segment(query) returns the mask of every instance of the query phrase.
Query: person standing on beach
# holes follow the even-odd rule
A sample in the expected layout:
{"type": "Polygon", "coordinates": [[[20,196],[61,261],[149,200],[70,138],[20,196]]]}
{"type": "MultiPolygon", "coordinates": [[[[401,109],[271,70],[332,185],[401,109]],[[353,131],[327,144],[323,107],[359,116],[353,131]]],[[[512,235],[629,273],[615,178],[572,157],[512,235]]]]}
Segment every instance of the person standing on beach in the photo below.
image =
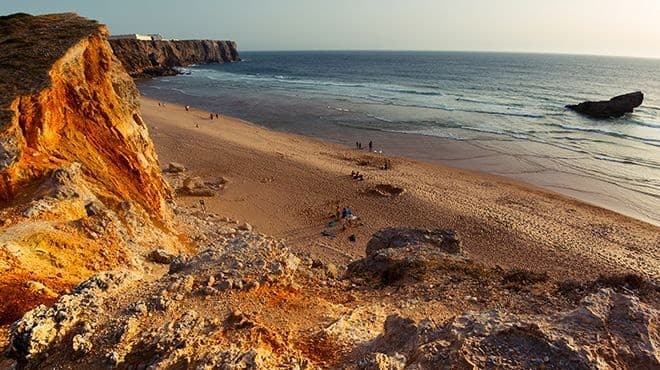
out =
{"type": "Polygon", "coordinates": [[[370,140],[368,144],[369,148],[370,153],[372,150],[373,152],[373,142],[370,140]]]}

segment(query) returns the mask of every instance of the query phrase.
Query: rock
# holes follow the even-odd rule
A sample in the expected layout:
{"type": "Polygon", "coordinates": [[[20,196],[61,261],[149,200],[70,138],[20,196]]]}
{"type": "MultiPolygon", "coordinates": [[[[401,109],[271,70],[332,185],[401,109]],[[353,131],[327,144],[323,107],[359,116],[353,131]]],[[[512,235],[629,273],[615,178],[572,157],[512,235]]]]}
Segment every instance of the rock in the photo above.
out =
{"type": "Polygon", "coordinates": [[[131,39],[110,39],[110,45],[117,56],[131,76],[143,78],[178,74],[175,68],[195,64],[235,62],[240,60],[236,42],[230,41],[196,40],[159,40],[147,41],[131,39]]]}
{"type": "Polygon", "coordinates": [[[103,206],[100,203],[96,202],[90,202],[85,205],[85,207],[86,213],[89,217],[101,214],[103,206]]]}
{"type": "Polygon", "coordinates": [[[167,172],[174,173],[181,173],[185,171],[186,169],[184,165],[176,162],[171,162],[168,164],[167,171],[167,172]]]}
{"type": "Polygon", "coordinates": [[[429,321],[415,325],[412,320],[396,316],[389,316],[385,323],[383,333],[364,348],[372,354],[366,358],[382,353],[391,356],[400,354],[410,359],[405,368],[418,369],[454,368],[503,368],[524,369],[528,368],[565,369],[617,368],[640,369],[660,368],[660,356],[657,351],[658,326],[659,310],[640,302],[636,297],[617,293],[608,288],[583,299],[578,309],[549,316],[539,315],[516,315],[494,310],[478,313],[467,313],[437,327],[429,321]]]}
{"type": "Polygon", "coordinates": [[[367,190],[367,194],[375,196],[386,197],[395,197],[400,195],[406,192],[404,188],[388,184],[377,184],[374,188],[367,190]]]}
{"type": "Polygon", "coordinates": [[[339,278],[340,274],[338,269],[336,265],[332,263],[329,263],[325,265],[326,274],[329,278],[334,279],[335,279],[339,278]]]}
{"type": "Polygon", "coordinates": [[[82,353],[86,353],[90,352],[93,346],[93,344],[89,341],[89,337],[85,335],[81,334],[78,334],[73,337],[72,342],[72,349],[76,352],[82,353]]]}
{"type": "Polygon", "coordinates": [[[253,229],[253,227],[248,223],[246,222],[236,228],[239,230],[246,231],[252,231],[253,229]]]}
{"type": "Polygon", "coordinates": [[[57,290],[80,281],[99,270],[126,267],[137,257],[138,245],[175,243],[172,213],[166,201],[173,195],[164,179],[149,132],[140,115],[139,93],[132,78],[125,71],[108,44],[108,29],[97,22],[69,13],[36,16],[18,14],[0,17],[0,37],[11,42],[0,42],[0,198],[3,205],[3,217],[12,218],[19,233],[3,232],[3,245],[13,245],[20,253],[0,253],[0,266],[11,260],[11,269],[3,269],[0,299],[8,303],[0,306],[0,316],[13,318],[53,299],[45,296],[16,297],[14,291],[22,290],[27,276],[57,290]],[[30,252],[32,242],[36,246],[47,246],[50,260],[43,260],[30,252]],[[126,212],[118,206],[129,201],[134,209],[126,212]]]}
{"type": "MultiPolygon", "coordinates": [[[[72,333],[74,329],[84,323],[86,318],[93,317],[101,313],[104,299],[109,295],[132,280],[132,276],[127,273],[103,273],[96,275],[77,286],[71,295],[62,296],[56,304],[49,308],[42,305],[25,314],[22,319],[14,323],[11,328],[10,343],[7,355],[22,362],[29,361],[35,361],[44,356],[52,345],[61,341],[72,333]]],[[[83,350],[88,347],[85,338],[79,337],[75,346],[83,350]]]]}
{"type": "Polygon", "coordinates": [[[210,197],[215,195],[215,191],[209,188],[201,178],[196,176],[192,176],[184,179],[182,187],[177,191],[184,195],[197,196],[210,197]]]}
{"type": "Polygon", "coordinates": [[[175,256],[172,254],[164,250],[159,248],[151,252],[148,256],[148,260],[155,263],[162,264],[169,264],[173,261],[175,256]]]}
{"type": "Polygon", "coordinates": [[[430,230],[406,228],[390,228],[381,230],[374,234],[372,238],[368,243],[366,249],[367,256],[373,255],[378,251],[383,249],[413,247],[418,248],[429,245],[439,248],[441,251],[452,254],[457,254],[461,253],[461,244],[454,231],[450,230],[430,230]]]}
{"type": "Polygon", "coordinates": [[[618,96],[613,98],[608,101],[603,101],[593,102],[589,101],[574,105],[567,105],[566,108],[591,117],[601,119],[603,118],[620,117],[627,113],[632,113],[634,109],[640,106],[643,102],[644,98],[644,94],[640,91],[618,96]]]}
{"type": "Polygon", "coordinates": [[[359,366],[360,369],[369,370],[404,370],[406,366],[406,357],[398,353],[394,353],[392,356],[382,353],[374,353],[372,357],[360,363],[359,366]]]}
{"type": "Polygon", "coordinates": [[[58,294],[43,284],[39,282],[35,281],[27,281],[26,284],[27,288],[32,292],[38,294],[43,295],[50,298],[54,298],[58,296],[58,294]]]}

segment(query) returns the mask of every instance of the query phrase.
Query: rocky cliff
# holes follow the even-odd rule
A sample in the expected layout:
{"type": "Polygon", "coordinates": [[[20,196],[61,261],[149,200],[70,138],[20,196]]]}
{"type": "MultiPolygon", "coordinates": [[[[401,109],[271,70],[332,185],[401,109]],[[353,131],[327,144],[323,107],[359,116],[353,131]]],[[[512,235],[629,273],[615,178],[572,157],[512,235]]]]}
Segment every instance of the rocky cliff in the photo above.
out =
{"type": "Polygon", "coordinates": [[[105,26],[72,14],[37,16],[18,14],[0,18],[0,198],[2,202],[0,212],[0,316],[3,324],[40,302],[52,301],[59,293],[95,272],[120,265],[136,265],[131,261],[144,249],[156,242],[168,245],[172,220],[167,200],[171,197],[171,191],[161,176],[158,160],[146,126],[140,117],[138,92],[131,78],[114,55],[107,40],[108,32],[105,26]]]}
{"type": "Polygon", "coordinates": [[[176,74],[174,67],[180,67],[195,64],[220,63],[240,61],[236,43],[232,41],[192,40],[170,41],[160,40],[148,41],[125,39],[109,40],[113,50],[131,76],[136,77],[149,77],[176,74]]]}

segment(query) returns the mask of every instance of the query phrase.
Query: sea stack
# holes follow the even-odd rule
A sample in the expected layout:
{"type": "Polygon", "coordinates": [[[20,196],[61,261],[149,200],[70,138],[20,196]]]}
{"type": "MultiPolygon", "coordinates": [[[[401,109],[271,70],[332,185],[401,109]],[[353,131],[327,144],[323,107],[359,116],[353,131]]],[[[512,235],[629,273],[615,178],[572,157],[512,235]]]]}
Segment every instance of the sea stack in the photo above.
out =
{"type": "Polygon", "coordinates": [[[594,118],[602,119],[607,118],[615,118],[620,117],[628,113],[632,113],[634,109],[638,107],[643,103],[644,95],[641,91],[631,93],[617,96],[607,101],[601,101],[593,102],[589,101],[574,105],[567,105],[566,108],[588,116],[594,118]]]}

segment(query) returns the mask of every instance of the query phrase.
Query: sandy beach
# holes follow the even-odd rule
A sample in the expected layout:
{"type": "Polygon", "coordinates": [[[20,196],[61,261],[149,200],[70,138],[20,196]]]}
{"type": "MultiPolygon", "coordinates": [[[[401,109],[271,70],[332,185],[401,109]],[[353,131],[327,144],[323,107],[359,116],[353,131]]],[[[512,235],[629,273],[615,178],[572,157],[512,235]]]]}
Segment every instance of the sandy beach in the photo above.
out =
{"type": "Polygon", "coordinates": [[[365,246],[372,234],[379,229],[395,226],[453,229],[458,233],[468,256],[490,265],[544,271],[557,278],[586,278],[605,273],[637,273],[656,280],[660,279],[660,229],[656,226],[529,185],[505,178],[408,159],[349,148],[296,135],[269,130],[247,122],[224,116],[211,120],[208,112],[193,108],[187,111],[181,106],[168,103],[163,107],[155,100],[142,97],[142,115],[148,126],[162,165],[174,161],[185,165],[189,175],[199,176],[207,181],[228,180],[227,187],[212,198],[179,197],[177,201],[192,205],[203,199],[207,210],[253,225],[256,231],[282,238],[296,251],[318,255],[344,263],[364,255],[365,246]],[[337,206],[350,208],[360,221],[343,232],[339,226],[327,227],[337,206]],[[351,170],[364,174],[364,182],[351,179],[351,170]],[[399,195],[384,196],[393,188],[405,190],[399,195]],[[386,160],[392,164],[389,170],[380,169],[386,160]],[[325,229],[330,236],[321,235],[325,229]]]}

